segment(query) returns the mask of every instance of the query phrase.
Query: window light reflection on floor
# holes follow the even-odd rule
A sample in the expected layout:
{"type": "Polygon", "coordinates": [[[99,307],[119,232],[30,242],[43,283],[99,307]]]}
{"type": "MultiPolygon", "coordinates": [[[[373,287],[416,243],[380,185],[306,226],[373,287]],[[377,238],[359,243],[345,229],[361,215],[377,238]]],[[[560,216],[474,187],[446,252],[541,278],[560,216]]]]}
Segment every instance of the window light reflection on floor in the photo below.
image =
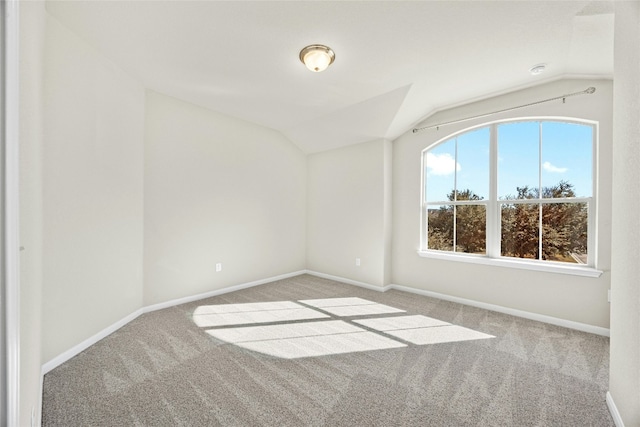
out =
{"type": "Polygon", "coordinates": [[[301,305],[291,301],[277,301],[275,302],[245,303],[235,304],[228,304],[214,305],[200,306],[194,311],[194,315],[209,314],[231,313],[240,312],[247,312],[271,310],[290,309],[302,308],[301,305]]]}
{"type": "Polygon", "coordinates": [[[340,306],[336,307],[324,307],[321,309],[339,317],[356,316],[393,313],[402,313],[406,311],[381,304],[370,304],[368,305],[340,306]]]}
{"type": "Polygon", "coordinates": [[[193,312],[193,321],[200,327],[215,327],[205,332],[217,339],[250,350],[276,357],[287,359],[322,356],[365,351],[406,347],[408,343],[420,345],[493,338],[493,336],[425,316],[419,315],[392,316],[360,319],[334,319],[371,315],[405,313],[403,310],[355,297],[291,301],[284,301],[238,304],[225,304],[200,306],[193,312]],[[244,326],[244,324],[279,323],[266,325],[244,326]]]}
{"type": "Polygon", "coordinates": [[[277,340],[257,341],[238,344],[247,349],[282,358],[289,359],[307,357],[312,357],[377,350],[405,347],[407,345],[372,332],[364,332],[356,333],[305,337],[277,340]]]}
{"type": "Polygon", "coordinates": [[[301,303],[315,307],[332,314],[340,317],[351,316],[356,316],[376,314],[397,313],[401,313],[406,311],[357,297],[348,297],[346,298],[333,298],[306,300],[300,300],[301,303]]]}
{"type": "Polygon", "coordinates": [[[193,318],[194,322],[200,327],[211,327],[248,324],[303,320],[312,319],[325,318],[329,317],[328,315],[292,302],[284,301],[286,302],[263,303],[233,304],[200,306],[194,311],[193,318]]]}
{"type": "Polygon", "coordinates": [[[376,304],[376,303],[368,300],[357,297],[348,297],[344,298],[333,298],[317,299],[301,300],[298,302],[311,306],[321,308],[325,307],[348,306],[361,305],[376,304]]]}
{"type": "Polygon", "coordinates": [[[313,336],[332,335],[344,333],[365,332],[362,328],[340,320],[331,320],[329,321],[322,321],[284,324],[246,327],[215,329],[206,331],[210,335],[230,343],[237,343],[254,341],[275,340],[313,336]]]}
{"type": "Polygon", "coordinates": [[[405,347],[406,345],[397,341],[363,329],[349,323],[339,320],[323,321],[247,327],[208,330],[207,333],[214,337],[229,343],[235,344],[241,347],[278,357],[287,359],[374,350],[389,348],[405,347]]]}
{"type": "Polygon", "coordinates": [[[495,338],[494,336],[475,331],[464,327],[453,325],[445,326],[425,328],[409,329],[386,331],[386,333],[403,340],[418,345],[422,345],[465,341],[491,338],[495,338]]]}
{"type": "Polygon", "coordinates": [[[428,317],[419,315],[413,316],[406,316],[359,320],[354,320],[354,322],[385,333],[417,345],[421,345],[472,340],[494,338],[494,336],[483,333],[428,317]]]}
{"type": "Polygon", "coordinates": [[[421,315],[410,315],[408,316],[403,316],[380,318],[358,320],[354,320],[354,322],[379,331],[386,331],[402,329],[406,329],[426,327],[443,326],[452,325],[449,323],[421,315]]]}

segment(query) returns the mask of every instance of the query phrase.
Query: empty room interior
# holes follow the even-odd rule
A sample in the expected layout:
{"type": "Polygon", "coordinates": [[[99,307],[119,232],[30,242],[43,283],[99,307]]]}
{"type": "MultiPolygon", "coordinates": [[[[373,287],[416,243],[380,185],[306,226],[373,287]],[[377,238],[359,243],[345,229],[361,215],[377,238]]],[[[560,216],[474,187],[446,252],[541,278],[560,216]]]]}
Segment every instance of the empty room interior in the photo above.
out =
{"type": "Polygon", "coordinates": [[[8,282],[5,325],[3,426],[640,426],[640,1],[65,1],[6,1],[15,43],[8,49],[9,79],[16,70],[15,103],[18,141],[19,245],[9,246],[19,278],[8,282]]]}

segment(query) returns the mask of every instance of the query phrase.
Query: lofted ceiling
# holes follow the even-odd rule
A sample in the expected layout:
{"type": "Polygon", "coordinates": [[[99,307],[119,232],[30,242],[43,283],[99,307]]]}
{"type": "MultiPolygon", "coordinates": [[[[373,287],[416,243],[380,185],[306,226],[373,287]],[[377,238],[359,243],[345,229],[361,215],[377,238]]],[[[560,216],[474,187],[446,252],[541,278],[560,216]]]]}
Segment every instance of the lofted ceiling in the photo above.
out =
{"type": "Polygon", "coordinates": [[[69,1],[47,0],[49,13],[150,89],[280,131],[308,154],[379,138],[394,139],[433,112],[465,102],[567,76],[613,77],[613,10],[611,2],[567,1],[250,1],[69,1]],[[313,43],[328,44],[336,53],[335,63],[321,74],[308,71],[297,57],[301,48],[313,43]],[[547,72],[533,77],[527,70],[539,63],[547,63],[547,72]]]}

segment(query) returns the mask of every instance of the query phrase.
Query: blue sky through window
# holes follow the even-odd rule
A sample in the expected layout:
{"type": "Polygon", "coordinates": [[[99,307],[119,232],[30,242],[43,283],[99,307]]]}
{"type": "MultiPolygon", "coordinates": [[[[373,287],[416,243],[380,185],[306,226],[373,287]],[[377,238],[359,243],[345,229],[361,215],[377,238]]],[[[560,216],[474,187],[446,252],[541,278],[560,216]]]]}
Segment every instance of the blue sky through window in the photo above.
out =
{"type": "MultiPolygon", "coordinates": [[[[592,197],[592,154],[593,130],[591,126],[574,123],[547,121],[542,122],[541,130],[539,121],[505,123],[498,125],[498,199],[517,195],[517,187],[529,186],[536,189],[541,181],[543,187],[553,186],[563,180],[572,184],[577,197],[592,197]],[[542,159],[540,159],[540,130],[542,134],[542,159]]],[[[489,161],[490,127],[484,127],[457,136],[445,141],[427,152],[425,156],[426,194],[428,202],[446,201],[456,182],[458,191],[469,189],[483,199],[489,199],[489,161]]]]}
{"type": "Polygon", "coordinates": [[[571,123],[553,122],[542,122],[542,186],[546,187],[557,184],[560,179],[567,181],[573,185],[577,197],[592,197],[592,158],[593,128],[589,126],[571,123]]]}
{"type": "Polygon", "coordinates": [[[457,178],[457,187],[458,191],[469,189],[479,196],[483,199],[489,199],[489,172],[490,128],[487,127],[463,134],[458,137],[458,161],[460,165],[457,178]]]}

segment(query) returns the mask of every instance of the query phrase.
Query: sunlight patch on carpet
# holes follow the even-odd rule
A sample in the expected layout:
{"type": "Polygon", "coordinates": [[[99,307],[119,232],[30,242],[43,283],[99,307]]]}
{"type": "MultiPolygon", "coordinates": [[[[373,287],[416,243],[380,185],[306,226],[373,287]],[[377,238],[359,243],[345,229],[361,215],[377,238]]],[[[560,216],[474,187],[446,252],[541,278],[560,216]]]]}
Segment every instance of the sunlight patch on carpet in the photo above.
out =
{"type": "Polygon", "coordinates": [[[337,316],[343,317],[352,316],[360,316],[376,314],[399,313],[405,312],[406,311],[385,305],[374,303],[376,304],[344,306],[328,307],[323,307],[322,310],[323,310],[337,316]]]}
{"type": "Polygon", "coordinates": [[[285,359],[333,355],[348,353],[406,347],[407,345],[372,332],[364,332],[292,338],[285,339],[247,342],[237,344],[241,347],[273,356],[285,359]]]}
{"type": "Polygon", "coordinates": [[[283,339],[338,334],[358,332],[364,332],[364,330],[356,326],[340,320],[334,320],[332,321],[322,321],[286,324],[231,328],[208,330],[207,333],[212,336],[221,340],[231,343],[237,343],[255,341],[278,340],[283,339]]]}
{"type": "Polygon", "coordinates": [[[274,302],[247,303],[235,304],[207,305],[197,307],[193,314],[195,315],[208,314],[237,313],[238,312],[266,311],[286,309],[291,309],[304,308],[301,305],[291,301],[278,301],[274,302]]]}
{"type": "Polygon", "coordinates": [[[299,308],[295,309],[284,309],[240,312],[205,314],[193,315],[193,321],[200,327],[210,327],[234,325],[277,322],[303,320],[329,317],[328,315],[309,308],[299,308]]]}
{"type": "Polygon", "coordinates": [[[300,300],[299,302],[315,307],[320,308],[326,307],[347,306],[362,305],[373,304],[377,303],[368,300],[356,297],[346,297],[344,298],[330,298],[318,299],[300,300]]]}
{"type": "Polygon", "coordinates": [[[444,326],[386,331],[385,333],[417,345],[423,345],[465,341],[482,339],[495,338],[494,336],[475,331],[464,327],[453,325],[448,326],[444,326]]]}
{"type": "Polygon", "coordinates": [[[384,331],[415,328],[441,326],[451,325],[449,323],[421,315],[411,315],[407,316],[402,316],[370,319],[354,320],[354,322],[379,331],[384,331]]]}
{"type": "Polygon", "coordinates": [[[285,301],[211,305],[199,306],[194,310],[193,320],[199,327],[214,328],[206,331],[211,337],[245,349],[284,359],[291,359],[406,347],[410,344],[423,345],[494,338],[494,336],[422,315],[394,315],[407,312],[397,308],[356,297],[301,300],[297,302],[285,301]],[[339,319],[356,316],[381,316],[388,316],[359,319],[339,319]]]}

